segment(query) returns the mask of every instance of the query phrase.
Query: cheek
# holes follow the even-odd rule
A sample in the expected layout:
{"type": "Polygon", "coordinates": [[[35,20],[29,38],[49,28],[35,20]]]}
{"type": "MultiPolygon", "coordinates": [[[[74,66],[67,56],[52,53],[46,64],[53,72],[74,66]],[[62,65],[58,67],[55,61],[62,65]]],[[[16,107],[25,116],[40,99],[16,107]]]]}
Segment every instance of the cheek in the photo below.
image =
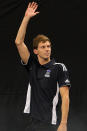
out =
{"type": "Polygon", "coordinates": [[[43,51],[39,50],[41,51],[38,51],[38,54],[43,54],[43,51]]]}

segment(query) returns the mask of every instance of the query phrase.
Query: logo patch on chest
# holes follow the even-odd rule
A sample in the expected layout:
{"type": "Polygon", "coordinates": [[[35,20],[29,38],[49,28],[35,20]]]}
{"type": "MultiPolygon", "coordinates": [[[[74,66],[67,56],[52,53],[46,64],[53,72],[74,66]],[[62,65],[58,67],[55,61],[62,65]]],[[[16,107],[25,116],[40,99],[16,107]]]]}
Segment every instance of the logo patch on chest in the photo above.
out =
{"type": "Polygon", "coordinates": [[[51,70],[47,70],[45,74],[45,77],[50,77],[51,70]]]}

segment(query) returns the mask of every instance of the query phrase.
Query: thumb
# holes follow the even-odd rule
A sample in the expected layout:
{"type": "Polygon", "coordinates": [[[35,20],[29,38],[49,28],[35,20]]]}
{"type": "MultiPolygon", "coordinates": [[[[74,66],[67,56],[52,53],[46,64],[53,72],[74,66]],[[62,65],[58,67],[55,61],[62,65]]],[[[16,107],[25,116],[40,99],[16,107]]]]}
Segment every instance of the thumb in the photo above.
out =
{"type": "Polygon", "coordinates": [[[40,13],[41,12],[35,12],[36,15],[40,13]]]}

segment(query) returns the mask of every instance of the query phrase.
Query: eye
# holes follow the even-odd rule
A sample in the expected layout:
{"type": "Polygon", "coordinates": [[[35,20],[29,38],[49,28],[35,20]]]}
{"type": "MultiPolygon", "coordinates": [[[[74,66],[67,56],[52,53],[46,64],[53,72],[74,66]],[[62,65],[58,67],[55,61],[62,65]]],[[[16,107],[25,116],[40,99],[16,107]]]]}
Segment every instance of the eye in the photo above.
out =
{"type": "Polygon", "coordinates": [[[46,46],[49,48],[52,46],[50,45],[46,46]]]}
{"type": "Polygon", "coordinates": [[[41,46],[41,48],[45,48],[45,46],[41,46]]]}

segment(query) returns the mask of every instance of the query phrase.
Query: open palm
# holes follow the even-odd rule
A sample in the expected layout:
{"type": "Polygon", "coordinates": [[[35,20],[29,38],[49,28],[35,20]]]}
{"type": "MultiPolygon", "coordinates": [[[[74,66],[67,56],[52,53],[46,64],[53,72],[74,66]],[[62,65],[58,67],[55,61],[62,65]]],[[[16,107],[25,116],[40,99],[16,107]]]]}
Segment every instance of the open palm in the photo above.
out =
{"type": "Polygon", "coordinates": [[[33,3],[29,3],[28,7],[25,13],[26,16],[31,17],[32,17],[38,14],[40,12],[36,12],[38,5],[36,2],[31,2],[33,3]]]}

